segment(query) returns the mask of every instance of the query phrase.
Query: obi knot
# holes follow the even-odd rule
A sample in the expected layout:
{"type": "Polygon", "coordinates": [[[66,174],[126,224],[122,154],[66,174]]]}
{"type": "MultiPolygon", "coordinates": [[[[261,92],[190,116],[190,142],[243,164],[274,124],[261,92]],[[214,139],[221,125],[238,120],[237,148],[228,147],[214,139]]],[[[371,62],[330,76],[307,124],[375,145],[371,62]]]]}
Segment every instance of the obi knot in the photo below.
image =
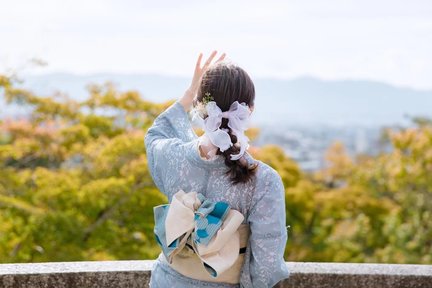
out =
{"type": "Polygon", "coordinates": [[[216,202],[205,198],[202,194],[194,191],[187,193],[180,189],[178,192],[173,195],[171,203],[153,207],[155,222],[154,232],[156,240],[169,263],[171,263],[174,256],[184,249],[187,242],[200,259],[202,264],[212,277],[216,277],[233,265],[239,255],[240,239],[238,229],[245,217],[238,211],[230,208],[228,203],[221,201],[216,202]]]}

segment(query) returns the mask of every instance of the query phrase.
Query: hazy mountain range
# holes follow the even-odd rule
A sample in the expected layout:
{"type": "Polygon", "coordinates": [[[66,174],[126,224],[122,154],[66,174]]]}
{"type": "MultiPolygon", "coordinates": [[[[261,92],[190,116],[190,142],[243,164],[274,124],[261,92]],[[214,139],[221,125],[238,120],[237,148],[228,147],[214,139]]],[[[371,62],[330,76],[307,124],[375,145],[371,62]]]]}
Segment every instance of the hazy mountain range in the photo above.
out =
{"type": "MultiPolygon", "coordinates": [[[[284,79],[254,78],[256,93],[255,111],[252,122],[256,124],[300,125],[376,126],[407,123],[406,115],[432,117],[432,90],[421,91],[403,87],[397,87],[378,82],[358,80],[325,81],[314,78],[305,77],[294,79],[284,79]]],[[[61,91],[76,99],[85,99],[87,95],[86,86],[90,83],[103,83],[107,81],[113,81],[121,91],[132,89],[140,91],[143,97],[156,102],[160,102],[180,97],[189,84],[190,78],[149,74],[105,74],[79,75],[64,73],[55,73],[42,75],[25,75],[21,77],[25,82],[21,85],[41,95],[48,95],[56,91],[61,91]]],[[[7,110],[3,108],[1,112],[3,115],[13,113],[13,110],[7,110]]]]}

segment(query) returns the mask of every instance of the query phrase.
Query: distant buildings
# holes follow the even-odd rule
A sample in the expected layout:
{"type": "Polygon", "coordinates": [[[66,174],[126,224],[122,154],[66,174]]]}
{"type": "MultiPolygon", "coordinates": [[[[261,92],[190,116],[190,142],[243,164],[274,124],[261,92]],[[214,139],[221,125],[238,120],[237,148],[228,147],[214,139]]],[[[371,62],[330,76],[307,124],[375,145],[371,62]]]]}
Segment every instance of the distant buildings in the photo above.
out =
{"type": "Polygon", "coordinates": [[[348,126],[344,127],[328,126],[291,126],[277,127],[269,125],[267,126],[261,126],[261,131],[259,136],[252,144],[259,146],[267,144],[275,144],[281,146],[287,154],[290,157],[298,163],[303,170],[308,171],[315,171],[325,166],[324,156],[326,151],[333,142],[337,141],[341,141],[344,145],[348,153],[352,156],[359,154],[375,155],[384,148],[380,143],[381,127],[354,127],[348,126]]]}

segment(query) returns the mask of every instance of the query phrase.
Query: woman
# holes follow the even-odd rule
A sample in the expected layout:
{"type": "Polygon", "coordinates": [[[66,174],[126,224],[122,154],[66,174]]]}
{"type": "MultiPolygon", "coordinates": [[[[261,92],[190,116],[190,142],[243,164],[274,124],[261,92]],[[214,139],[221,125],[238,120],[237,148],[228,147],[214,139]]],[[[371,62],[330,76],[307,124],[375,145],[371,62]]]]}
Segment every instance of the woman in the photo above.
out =
{"type": "Polygon", "coordinates": [[[247,151],[249,139],[245,135],[249,118],[254,108],[255,87],[247,73],[236,65],[223,61],[225,53],[213,64],[211,63],[218,51],[214,51],[201,68],[202,52],[198,57],[191,85],[184,95],[157,117],[145,136],[145,143],[149,169],[156,186],[167,196],[170,203],[175,200],[185,209],[184,202],[179,198],[198,194],[182,193],[194,191],[204,196],[213,208],[215,203],[227,203],[232,211],[243,220],[237,231],[228,232],[228,225],[219,229],[219,233],[232,233],[221,251],[229,246],[240,247],[234,258],[219,251],[218,258],[213,263],[198,253],[198,242],[183,238],[182,250],[171,259],[167,258],[168,249],[174,250],[165,243],[165,237],[165,228],[177,229],[176,216],[170,218],[173,223],[155,229],[156,238],[161,246],[165,248],[156,261],[151,274],[150,287],[271,287],[289,276],[283,256],[287,239],[284,188],[280,175],[268,165],[253,158],[247,151]],[[202,127],[205,133],[199,137],[195,134],[188,114],[194,114],[193,120],[202,127]]]}

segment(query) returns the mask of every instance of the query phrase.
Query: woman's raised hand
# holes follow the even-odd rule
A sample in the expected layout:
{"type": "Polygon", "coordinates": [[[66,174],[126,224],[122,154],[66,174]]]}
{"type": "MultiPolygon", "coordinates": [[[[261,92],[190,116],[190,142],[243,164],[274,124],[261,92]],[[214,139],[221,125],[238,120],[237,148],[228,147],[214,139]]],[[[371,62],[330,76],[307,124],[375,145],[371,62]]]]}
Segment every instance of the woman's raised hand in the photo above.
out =
{"type": "MultiPolygon", "coordinates": [[[[201,63],[203,52],[199,54],[191,84],[189,88],[186,91],[184,95],[180,100],[180,102],[187,112],[189,110],[192,104],[194,97],[195,97],[202,79],[202,76],[213,63],[211,63],[218,51],[214,50],[201,68],[201,63]]],[[[214,63],[220,62],[225,58],[226,54],[224,52],[214,63]]]]}
{"type": "MultiPolygon", "coordinates": [[[[201,81],[203,74],[205,73],[212,63],[211,62],[214,58],[216,56],[217,52],[215,49],[205,62],[203,67],[201,67],[201,62],[203,54],[201,52],[199,55],[195,68],[194,74],[192,79],[191,88],[195,88],[196,90],[197,91],[201,81]]],[[[215,63],[222,61],[225,57],[226,55],[224,52],[215,63]]]]}

